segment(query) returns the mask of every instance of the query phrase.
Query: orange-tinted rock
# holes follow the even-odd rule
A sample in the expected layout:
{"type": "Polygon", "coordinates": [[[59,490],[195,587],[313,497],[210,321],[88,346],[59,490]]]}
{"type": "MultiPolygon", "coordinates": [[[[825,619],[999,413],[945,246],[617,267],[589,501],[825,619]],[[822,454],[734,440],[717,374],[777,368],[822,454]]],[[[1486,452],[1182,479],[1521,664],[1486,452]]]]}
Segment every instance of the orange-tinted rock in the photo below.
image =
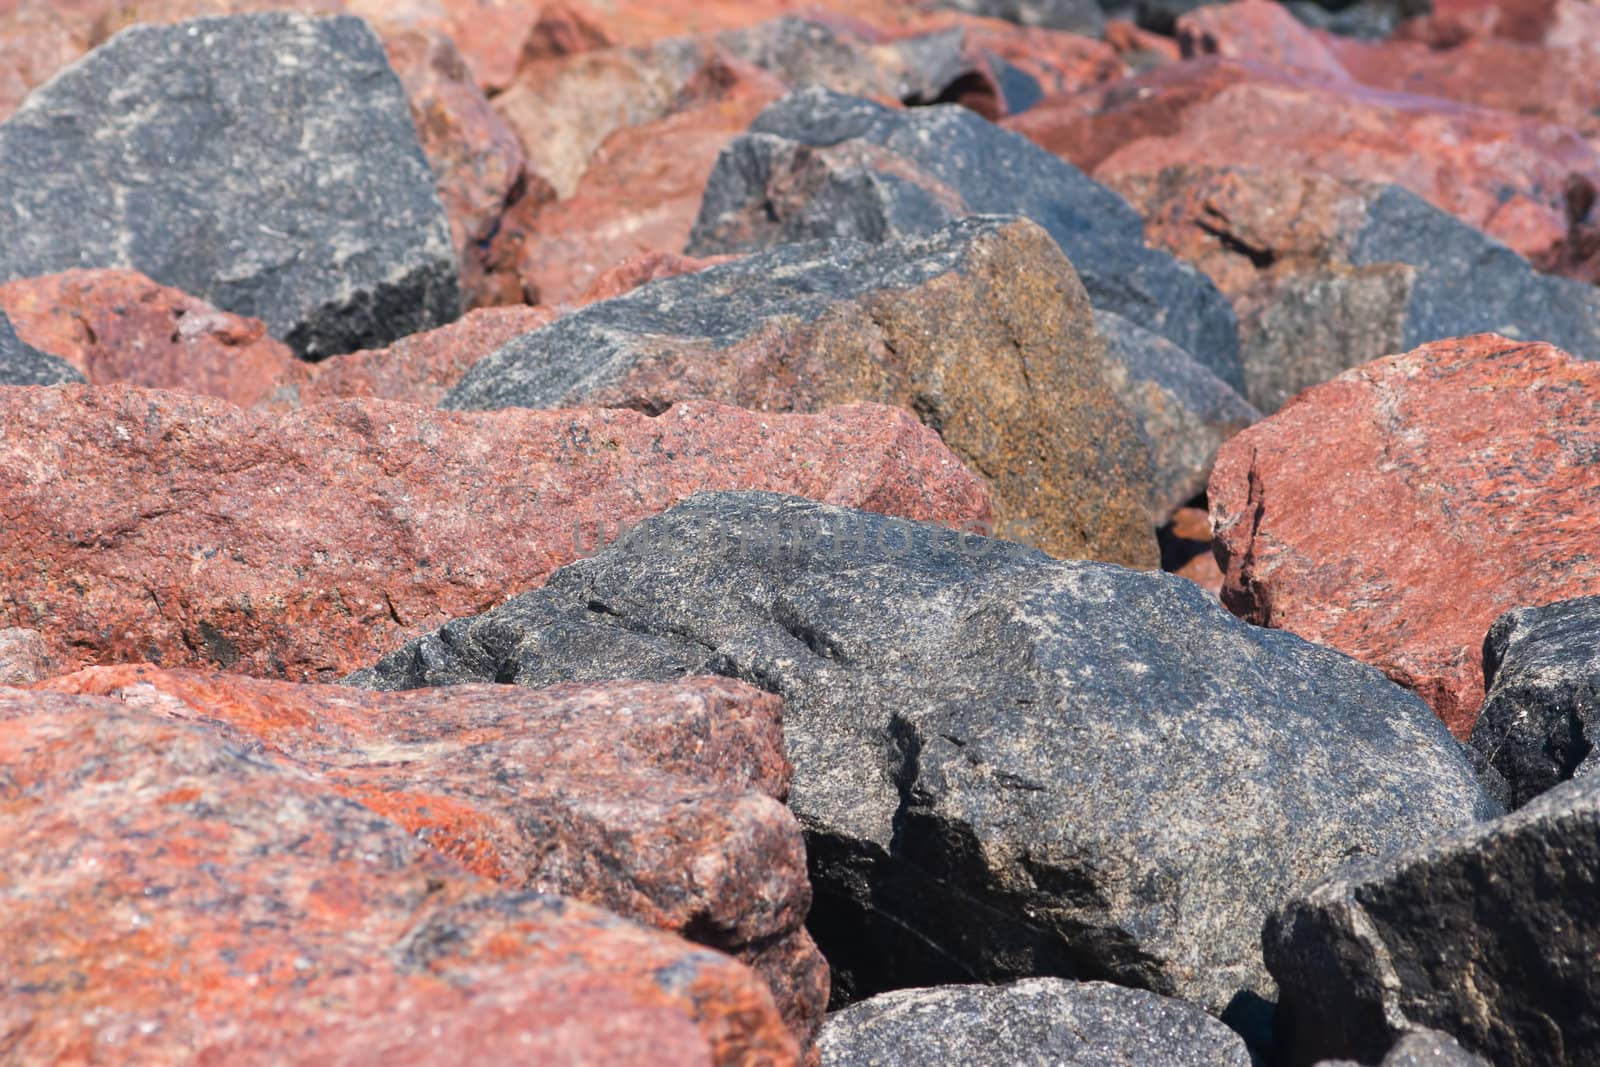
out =
{"type": "Polygon", "coordinates": [[[737,258],[733,256],[714,256],[699,258],[663,251],[651,251],[628,259],[601,274],[575,302],[579,306],[619,296],[647,282],[694,272],[737,258]]]}
{"type": "Polygon", "coordinates": [[[77,16],[55,0],[12,0],[0,8],[0,122],[10,116],[32,88],[49,79],[57,70],[78,58],[90,48],[90,21],[77,16]]]}
{"type": "Polygon", "coordinates": [[[1336,53],[1316,32],[1302,24],[1281,4],[1267,0],[1241,0],[1241,2],[1201,6],[1180,16],[1177,21],[1177,38],[1184,57],[1211,55],[1265,62],[1283,67],[1318,72],[1338,79],[1348,76],[1336,53]]]}
{"type": "Polygon", "coordinates": [[[252,738],[218,721],[190,722],[104,697],[0,689],[0,762],[8,771],[0,843],[7,860],[7,906],[0,915],[0,1025],[8,1055],[22,1062],[281,1063],[375,1062],[440,1065],[487,1057],[484,1062],[793,1063],[798,1053],[763,981],[731,959],[576,901],[504,889],[471,874],[317,776],[251,749],[252,738]]]}
{"type": "Polygon", "coordinates": [[[582,11],[562,3],[543,5],[537,21],[525,39],[521,53],[520,63],[524,64],[576,54],[582,52],[613,47],[615,43],[606,32],[582,11]]]}
{"type": "Polygon", "coordinates": [[[783,806],[791,773],[783,752],[780,700],[737,682],[704,679],[672,684],[624,682],[536,691],[500,686],[461,686],[392,694],[133,665],[92,668],[47,682],[49,691],[113,697],[132,707],[189,721],[224,724],[259,741],[267,755],[315,775],[478,874],[508,888],[573,897],[739,957],[766,975],[785,1018],[803,1045],[811,1042],[828,999],[827,968],[802,926],[811,897],[799,827],[783,806]]]}
{"type": "Polygon", "coordinates": [[[1162,551],[1162,569],[1189,579],[1214,594],[1220,594],[1224,578],[1211,549],[1212,540],[1209,513],[1202,507],[1184,507],[1176,510],[1167,525],[1159,532],[1162,551]]]}
{"type": "Polygon", "coordinates": [[[0,302],[20,337],[29,344],[61,357],[76,366],[91,384],[119,383],[217,396],[243,406],[266,399],[286,376],[301,373],[302,364],[285,345],[268,336],[263,321],[218,310],[202,300],[158,284],[139,272],[128,270],[76,270],[0,284],[0,302]]]}
{"type": "Polygon", "coordinates": [[[39,629],[64,668],[144,660],[167,666],[219,665],[254,675],[327,680],[371,662],[412,637],[531,588],[626,523],[636,523],[697,491],[722,488],[768,489],[924,519],[979,522],[989,517],[988,491],[932,433],[903,411],[863,405],[807,416],[764,415],[708,403],[681,404],[657,419],[626,410],[450,412],[375,400],[348,400],[275,416],[209,398],[117,387],[0,390],[0,487],[9,526],[0,544],[0,625],[39,629]]]}
{"type": "Polygon", "coordinates": [[[55,672],[42,636],[34,631],[11,627],[0,630],[0,686],[27,686],[47,678],[55,672]]]}
{"type": "Polygon", "coordinates": [[[1483,697],[1481,646],[1490,623],[1505,610],[1600,592],[1600,556],[1595,550],[1600,507],[1600,364],[1582,362],[1549,345],[1519,343],[1488,334],[1437,343],[1367,364],[1309,391],[1222,447],[1208,491],[1219,556],[1226,564],[1225,603],[1253,622],[1285,629],[1371,663],[1427,700],[1458,738],[1468,736],[1483,697]]]}
{"type": "Polygon", "coordinates": [[[1182,57],[1181,48],[1175,39],[1142,29],[1134,22],[1124,19],[1112,19],[1107,21],[1103,39],[1131,66],[1140,70],[1178,61],[1182,57]]]}

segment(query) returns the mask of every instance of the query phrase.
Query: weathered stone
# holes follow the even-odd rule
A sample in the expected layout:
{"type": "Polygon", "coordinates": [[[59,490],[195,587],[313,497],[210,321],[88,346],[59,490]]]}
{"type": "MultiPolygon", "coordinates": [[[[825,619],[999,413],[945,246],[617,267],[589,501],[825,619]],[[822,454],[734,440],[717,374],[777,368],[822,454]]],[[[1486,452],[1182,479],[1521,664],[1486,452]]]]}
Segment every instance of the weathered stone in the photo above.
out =
{"type": "MultiPolygon", "coordinates": [[[[1379,1067],[1490,1067],[1486,1060],[1465,1051],[1453,1038],[1436,1030],[1410,1030],[1395,1043],[1382,1060],[1379,1067]]],[[[1322,1060],[1316,1067],[1363,1067],[1352,1060],[1322,1060]]]]}
{"type": "Polygon", "coordinates": [[[1590,776],[1559,786],[1507,817],[1461,829],[1384,859],[1362,861],[1309,890],[1272,917],[1262,938],[1267,962],[1280,985],[1279,1034],[1286,1064],[1303,1064],[1338,1055],[1373,1064],[1408,1031],[1424,1028],[1442,1031],[1493,1063],[1522,1066],[1592,1063],[1600,1052],[1600,1023],[1593,1008],[1600,995],[1600,970],[1595,969],[1595,901],[1600,898],[1600,777],[1590,776]]]}
{"type": "Polygon", "coordinates": [[[623,295],[648,282],[693,273],[732,260],[732,256],[698,258],[662,251],[655,251],[641,254],[622,261],[600,275],[578,299],[579,306],[610,299],[623,295]]]}
{"type": "Polygon", "coordinates": [[[1238,1036],[1197,1007],[1143,991],[1102,983],[1077,983],[1041,977],[1002,986],[960,985],[885,993],[830,1015],[819,1040],[823,1067],[880,1064],[926,1067],[966,1064],[975,1067],[1016,1067],[1027,1064],[1097,1067],[1113,1064],[1161,1064],[1167,1067],[1250,1067],[1251,1056],[1238,1036]]]}
{"type": "Polygon", "coordinates": [[[1153,565],[1156,552],[1147,510],[1151,494],[1148,449],[1106,380],[1102,347],[1086,297],[1069,263],[1045,231],[1025,220],[974,218],[952,224],[930,237],[873,244],[845,240],[787,245],[693,274],[664,280],[617,299],[590,306],[507,345],[474,366],[442,403],[449,408],[558,407],[593,404],[657,411],[698,395],[758,410],[813,410],[841,402],[868,400],[909,408],[940,432],[946,444],[989,481],[1000,536],[1033,543],[1056,555],[1086,555],[1136,566],[1153,565]]]}
{"type": "Polygon", "coordinates": [[[848,998],[897,987],[1045,975],[1106,979],[1192,1000],[1257,1034],[1272,987],[1258,955],[1262,917],[1299,886],[1329,873],[1348,856],[1383,852],[1500,810],[1479,788],[1458,746],[1424,705],[1368,667],[1289,635],[1244,625],[1189,581],[1094,563],[1053,561],[1029,548],[769,494],[701,494],[637,528],[605,553],[557,572],[545,587],[415,642],[349,681],[383,690],[497,679],[530,686],[607,677],[669,678],[713,672],[749,680],[784,696],[784,740],[795,771],[789,803],[805,828],[815,899],[811,928],[833,966],[835,997],[848,998]]]}
{"type": "Polygon", "coordinates": [[[1600,737],[1600,596],[1589,596],[1509,612],[1496,620],[1485,639],[1483,657],[1486,696],[1470,742],[1507,781],[1511,806],[1520,806],[1566,779],[1594,771],[1600,764],[1596,742],[1600,737]]]}
{"type": "Polygon", "coordinates": [[[1008,20],[1024,25],[1042,27],[1097,37],[1103,30],[1105,21],[1101,6],[1096,0],[939,0],[941,5],[978,15],[1008,20]]]}
{"type": "Polygon", "coordinates": [[[92,384],[119,383],[206,394],[247,406],[265,400],[284,378],[302,372],[303,365],[286,346],[267,336],[263,321],[219,311],[207,303],[130,270],[76,270],[0,284],[0,304],[9,312],[21,335],[32,344],[62,356],[92,384]]]}
{"type": "Polygon", "coordinates": [[[67,360],[38,350],[19,339],[3,308],[0,306],[0,386],[57,385],[84,381],[83,374],[67,360]]]}
{"type": "Polygon", "coordinates": [[[11,627],[0,630],[0,686],[26,686],[47,678],[55,672],[42,636],[35,631],[11,627]]]}
{"type": "Polygon", "coordinates": [[[478,874],[512,889],[572,897],[734,955],[764,973],[787,1022],[801,1044],[809,1046],[821,1021],[828,990],[827,967],[801,926],[811,898],[800,831],[780,802],[788,791],[789,769],[782,753],[781,701],[737,683],[701,679],[672,685],[624,683],[533,692],[489,686],[390,694],[137,666],[90,668],[47,683],[50,691],[115,697],[125,704],[186,720],[224,723],[257,741],[266,755],[310,772],[478,874]]]}
{"type": "Polygon", "coordinates": [[[1593,552],[1595,524],[1600,520],[1600,364],[1584,363],[1549,345],[1480,335],[1431,345],[1365,365],[1312,390],[1222,446],[1208,490],[1217,548],[1226,570],[1225,603],[1254,623],[1286,629],[1369,662],[1423,697],[1459,737],[1467,738],[1482,702],[1481,637],[1499,614],[1519,606],[1600,593],[1600,558],[1593,552]]]}
{"type": "Polygon", "coordinates": [[[444,216],[400,86],[371,30],[357,19],[263,14],[129,28],[34,92],[0,132],[0,281],[82,267],[129,267],[234,313],[262,318],[273,335],[304,355],[320,356],[374,344],[449,321],[460,314],[457,269],[444,216]]]}
{"type": "Polygon", "coordinates": [[[315,776],[254,751],[252,739],[217,721],[185,721],[106,698],[0,689],[0,764],[6,767],[7,818],[0,820],[0,845],[7,857],[7,903],[0,915],[0,1027],[10,1056],[26,1062],[91,1061],[293,1063],[379,1061],[430,1065],[462,1062],[661,1062],[643,1054],[656,1040],[667,1063],[792,1063],[797,1051],[763,982],[734,960],[569,899],[503,889],[478,878],[315,776]]]}
{"type": "Polygon", "coordinates": [[[64,668],[143,660],[170,667],[217,665],[255,675],[311,680],[337,677],[456,616],[482,610],[585,553],[616,532],[701,489],[761,487],[961,524],[988,520],[988,493],[936,436],[904,412],[866,405],[803,417],[759,414],[707,403],[681,405],[657,419],[630,411],[452,413],[371,399],[322,404],[283,416],[242,409],[211,398],[117,387],[70,386],[55,390],[0,389],[0,475],[8,528],[0,543],[0,625],[39,629],[64,668]]]}
{"type": "Polygon", "coordinates": [[[1250,0],[1243,2],[1205,5],[1183,15],[1176,22],[1177,38],[1184,57],[1211,55],[1262,62],[1311,72],[1342,80],[1350,77],[1332,47],[1299,22],[1284,4],[1250,0]]]}
{"type": "Polygon", "coordinates": [[[1218,447],[1236,433],[1258,420],[1262,415],[1222,380],[1173,343],[1110,312],[1096,311],[1096,324],[1106,342],[1107,364],[1114,389],[1137,420],[1150,447],[1155,480],[1151,511],[1155,525],[1164,524],[1173,512],[1204,491],[1218,447]]]}
{"type": "Polygon", "coordinates": [[[1096,308],[1116,313],[1175,342],[1228,383],[1241,386],[1235,321],[1229,304],[1200,273],[1145,245],[1140,219],[1116,194],[1032,145],[962,108],[940,107],[901,112],[814,86],[789,95],[762,113],[746,135],[729,146],[712,173],[687,251],[694,255],[747,252],[795,240],[847,237],[871,241],[927,234],[965,214],[1019,214],[1042,224],[1071,260],[1096,308]]]}

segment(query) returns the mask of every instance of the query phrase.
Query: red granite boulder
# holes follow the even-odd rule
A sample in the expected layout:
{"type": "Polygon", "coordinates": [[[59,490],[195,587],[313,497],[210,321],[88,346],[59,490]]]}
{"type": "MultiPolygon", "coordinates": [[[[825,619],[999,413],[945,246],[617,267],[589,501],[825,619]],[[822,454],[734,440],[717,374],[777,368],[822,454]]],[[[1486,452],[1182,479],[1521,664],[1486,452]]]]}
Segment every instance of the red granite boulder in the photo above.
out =
{"type": "Polygon", "coordinates": [[[1208,490],[1218,558],[1225,568],[1224,603],[1255,623],[1282,628],[1367,661],[1424,697],[1458,737],[1467,737],[1484,696],[1480,646],[1493,619],[1510,609],[1600,592],[1600,554],[1595,551],[1600,515],[1600,364],[1580,361],[1552,346],[1484,334],[1429,345],[1370,363],[1306,392],[1221,448],[1208,490]]]}

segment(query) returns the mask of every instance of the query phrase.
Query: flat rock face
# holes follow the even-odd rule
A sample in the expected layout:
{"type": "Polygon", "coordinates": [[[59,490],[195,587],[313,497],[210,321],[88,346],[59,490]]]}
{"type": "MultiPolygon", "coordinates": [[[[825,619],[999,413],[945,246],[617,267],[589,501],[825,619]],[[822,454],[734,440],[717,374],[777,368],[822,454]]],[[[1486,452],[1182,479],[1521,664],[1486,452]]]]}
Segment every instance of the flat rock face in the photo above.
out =
{"type": "Polygon", "coordinates": [[[988,492],[932,434],[906,413],[865,406],[806,416],[763,415],[704,403],[682,405],[658,419],[629,411],[451,413],[369,399],[326,404],[283,416],[243,410],[216,399],[119,387],[72,386],[57,390],[0,389],[0,479],[9,529],[0,543],[0,584],[7,588],[0,624],[39,629],[66,670],[93,664],[149,661],[165,666],[221,666],[249,674],[301,680],[336,677],[447,621],[539,584],[548,573],[699,489],[757,486],[959,524],[987,524],[988,492]]]}
{"type": "Polygon", "coordinates": [[[967,214],[1014,214],[1029,217],[1048,230],[1073,263],[1096,309],[1114,312],[1175,342],[1231,385],[1240,386],[1235,322],[1226,301],[1202,275],[1144,244],[1141,220],[1118,196],[1069,165],[961,107],[940,107],[899,111],[813,87],[789,95],[762,113],[746,136],[731,144],[712,171],[688,250],[693,255],[746,252],[796,240],[845,237],[871,241],[929,233],[967,214]]]}
{"type": "Polygon", "coordinates": [[[811,897],[800,830],[781,803],[789,788],[778,698],[730,681],[697,680],[674,684],[620,683],[534,692],[486,685],[392,695],[136,665],[89,669],[48,682],[49,691],[104,696],[182,720],[222,723],[259,742],[259,750],[274,760],[301,768],[407,830],[474,873],[511,889],[572,897],[734,955],[763,973],[796,1039],[809,1046],[827,1005],[827,967],[802,927],[811,897]]]}
{"type": "Polygon", "coordinates": [[[793,1063],[797,1051],[762,980],[734,960],[573,900],[503,888],[470,874],[330,782],[265,752],[250,736],[216,720],[202,723],[116,699],[0,689],[0,761],[7,769],[7,812],[0,834],[7,857],[7,905],[0,917],[0,1025],[11,1055],[28,1062],[110,1059],[151,1062],[324,1063],[381,1058],[425,1065],[484,1062],[793,1063]]]}
{"type": "Polygon", "coordinates": [[[475,365],[441,404],[448,408],[556,407],[592,404],[657,411],[688,398],[706,397],[756,410],[802,411],[863,399],[911,409],[988,482],[993,494],[998,536],[1038,545],[1055,555],[1097,557],[1134,566],[1153,566],[1157,557],[1147,509],[1151,494],[1148,449],[1106,379],[1102,348],[1086,296],[1071,266],[1045,231],[1024,220],[975,218],[953,223],[929,237],[872,244],[846,240],[787,245],[700,272],[653,283],[621,298],[598,303],[511,343],[475,365]]]}
{"type": "Polygon", "coordinates": [[[371,688],[396,689],[497,679],[537,687],[556,681],[717,673],[748,680],[784,696],[786,751],[796,770],[789,802],[805,830],[816,902],[811,928],[833,965],[835,998],[849,999],[889,988],[1048,974],[1113,980],[1192,1000],[1257,1033],[1272,989],[1259,958],[1260,922],[1275,903],[1353,855],[1376,854],[1500,811],[1480,790],[1458,747],[1424,705],[1365,666],[1289,635],[1245,626],[1187,580],[1086,562],[1057,562],[1024,547],[766,493],[701,494],[637,529],[602,555],[557,572],[546,587],[415,642],[348,680],[371,688]]]}
{"type": "Polygon", "coordinates": [[[1365,861],[1311,889],[1272,917],[1263,938],[1267,961],[1283,992],[1278,1018],[1285,1063],[1300,1064],[1338,1055],[1373,1064],[1409,1030],[1431,1028],[1453,1035],[1465,1049],[1499,1065],[1586,1064],[1600,1055],[1600,1023],[1594,1012],[1600,981],[1595,965],[1595,904],[1600,892],[1600,777],[1589,776],[1557,787],[1509,816],[1453,833],[1379,861],[1365,861]]]}
{"type": "Polygon", "coordinates": [[[1483,697],[1481,642],[1494,618],[1515,607],[1600,592],[1600,558],[1593,553],[1595,523],[1600,520],[1600,364],[1584,363],[1551,346],[1482,335],[1433,344],[1368,364],[1309,391],[1221,449],[1208,491],[1218,555],[1226,567],[1225,604],[1250,621],[1291,631],[1372,664],[1424,698],[1460,739],[1469,736],[1483,697]]]}
{"type": "Polygon", "coordinates": [[[84,380],[82,373],[68,361],[38,350],[20,340],[4,310],[0,308],[0,386],[45,386],[80,382],[84,380]]]}
{"type": "Polygon", "coordinates": [[[1600,765],[1596,742],[1600,737],[1600,596],[1589,596],[1508,612],[1495,621],[1484,642],[1484,677],[1488,692],[1471,736],[1471,744],[1507,781],[1510,805],[1518,807],[1570,777],[1589,773],[1600,765]]]}
{"type": "Polygon", "coordinates": [[[1103,1067],[1108,1064],[1158,1063],[1172,1067],[1250,1067],[1251,1058],[1241,1037],[1195,1006],[1144,991],[1098,982],[1080,983],[1047,978],[1025,980],[1003,986],[962,985],[888,992],[835,1013],[827,1019],[819,1043],[824,1067],[893,1063],[910,1067],[942,1067],[955,1063],[984,1067],[1017,1067],[1028,1063],[1103,1067]]]}
{"type": "Polygon", "coordinates": [[[400,85],[370,28],[353,17],[313,18],[280,13],[200,20],[169,27],[137,26],[125,31],[38,89],[0,129],[0,278],[6,280],[82,267],[129,267],[232,312],[263,319],[273,336],[310,357],[355,350],[449,321],[459,314],[458,272],[445,218],[400,85]]]}

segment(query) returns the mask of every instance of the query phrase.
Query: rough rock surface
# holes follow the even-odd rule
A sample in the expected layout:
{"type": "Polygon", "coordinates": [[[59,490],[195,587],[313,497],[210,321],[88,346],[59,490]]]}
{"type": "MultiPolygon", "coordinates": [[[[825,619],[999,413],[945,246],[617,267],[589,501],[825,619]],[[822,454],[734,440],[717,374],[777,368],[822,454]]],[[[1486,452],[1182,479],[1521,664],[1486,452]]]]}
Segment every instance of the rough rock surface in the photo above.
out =
{"type": "Polygon", "coordinates": [[[476,877],[326,782],[254,751],[251,739],[220,723],[184,721],[108,698],[0,689],[0,762],[5,768],[7,818],[0,820],[0,845],[7,857],[7,905],[0,914],[0,1025],[8,1055],[26,1063],[109,1059],[146,1062],[319,1063],[380,1060],[430,1066],[462,1062],[790,1063],[797,1054],[764,982],[728,957],[560,897],[503,889],[476,877]]]}
{"type": "Polygon", "coordinates": [[[1588,596],[1509,612],[1496,620],[1485,639],[1483,657],[1487,694],[1471,736],[1471,744],[1506,779],[1510,804],[1518,807],[1568,778],[1593,772],[1600,764],[1596,741],[1600,741],[1600,596],[1588,596]]]}
{"type": "Polygon", "coordinates": [[[1185,57],[1212,55],[1249,60],[1308,71],[1340,80],[1348,80],[1349,76],[1333,47],[1295,18],[1285,3],[1239,2],[1201,6],[1180,16],[1176,24],[1177,39],[1185,57]]]}
{"type": "Polygon", "coordinates": [[[1268,964],[1280,986],[1279,1032],[1287,1063],[1300,1064],[1338,1055],[1373,1064],[1408,1030],[1430,1028],[1451,1035],[1468,1051],[1512,1067],[1592,1063],[1600,1053],[1600,1024],[1592,1008],[1600,994],[1600,970],[1595,969],[1595,901],[1600,898],[1600,777],[1590,776],[1560,785],[1509,816],[1457,831],[1385,859],[1362,861],[1313,888],[1272,917],[1262,938],[1268,964]]]}
{"type": "Polygon", "coordinates": [[[811,929],[832,964],[836,998],[898,987],[1050,975],[1106,979],[1192,1000],[1257,1035],[1272,988],[1259,959],[1261,920],[1273,906],[1352,855],[1376,854],[1500,811],[1480,790],[1457,744],[1421,703],[1366,666],[1283,633],[1246,626],[1189,581],[1096,563],[1053,561],[1029,548],[768,493],[701,494],[639,527],[603,554],[559,571],[545,587],[419,640],[348,680],[385,690],[498,679],[528,686],[611,677],[669,678],[714,672],[748,680],[784,696],[785,744],[795,771],[789,804],[805,828],[815,899],[811,929]]]}
{"type": "Polygon", "coordinates": [[[456,616],[473,613],[526,588],[634,523],[703,488],[769,488],[951,523],[984,523],[990,506],[984,487],[933,434],[903,412],[866,405],[807,416],[764,415],[706,403],[682,405],[656,419],[631,411],[452,413],[371,399],[322,404],[283,416],[241,409],[211,398],[117,387],[69,386],[54,390],[0,389],[0,480],[9,528],[0,540],[0,625],[39,629],[64,667],[145,660],[165,666],[221,666],[249,674],[301,680],[335,678],[456,616]]]}
{"type": "Polygon", "coordinates": [[[1086,555],[1135,566],[1154,565],[1155,546],[1146,509],[1151,496],[1148,452],[1134,421],[1107,384],[1101,341],[1083,290],[1065,257],[1042,229],[1023,220],[974,218],[952,224],[930,237],[873,244],[845,241],[790,244],[700,272],[654,283],[627,296],[591,306],[509,344],[474,366],[442,403],[447,408],[554,407],[594,404],[656,411],[699,395],[759,410],[811,410],[842,402],[868,400],[910,408],[992,487],[998,536],[1038,545],[1055,555],[1086,555]]]}
{"type": "Polygon", "coordinates": [[[0,386],[45,386],[79,382],[84,380],[81,372],[70,363],[59,357],[40,351],[19,339],[4,309],[0,306],[0,386]]]}
{"type": "Polygon", "coordinates": [[[1600,557],[1592,551],[1600,507],[1600,364],[1582,362],[1549,345],[1482,335],[1429,345],[1365,365],[1313,389],[1227,443],[1220,451],[1208,491],[1219,559],[1225,563],[1224,603],[1250,621],[1291,631],[1369,662],[1423,697],[1461,739],[1469,736],[1483,696],[1481,643],[1493,619],[1511,608],[1600,592],[1600,557]]]}
{"type": "Polygon", "coordinates": [[[1137,419],[1151,450],[1156,490],[1150,506],[1155,524],[1165,524],[1173,512],[1204,491],[1217,450],[1229,438],[1261,418],[1261,413],[1218,377],[1173,343],[1110,312],[1096,311],[1096,324],[1106,343],[1107,363],[1115,390],[1137,419]]]}
{"type": "Polygon", "coordinates": [[[1195,1006],[1144,991],[1103,983],[1080,983],[1040,977],[1002,986],[962,985],[884,993],[830,1015],[819,1040],[823,1067],[857,1067],[868,1064],[894,1064],[906,1067],[945,1067],[954,1063],[979,1067],[1104,1067],[1108,1065],[1159,1064],[1171,1067],[1249,1067],[1252,1060],[1241,1038],[1195,1006]]]}
{"type": "Polygon", "coordinates": [[[760,114],[747,135],[728,147],[712,173],[687,251],[695,255],[747,252],[789,241],[832,237],[874,241],[930,233],[963,214],[1019,214],[1042,224],[1071,260],[1096,308],[1111,311],[1178,344],[1229,384],[1241,386],[1235,321],[1227,301],[1196,271],[1145,245],[1140,218],[1113,192],[1041,150],[961,107],[939,107],[900,112],[813,86],[787,96],[760,114]]]}
{"type": "Polygon", "coordinates": [[[320,356],[377,344],[449,321],[459,314],[458,272],[446,221],[400,85],[372,31],[358,19],[263,14],[129,28],[37,90],[0,131],[0,280],[84,267],[129,267],[232,312],[264,319],[271,333],[303,355],[320,356]]]}
{"type": "Polygon", "coordinates": [[[1097,37],[1103,30],[1105,20],[1101,5],[1093,0],[940,0],[941,5],[981,16],[1004,19],[1024,25],[1041,27],[1097,37]]]}
{"type": "Polygon", "coordinates": [[[790,777],[782,745],[780,700],[735,682],[699,679],[670,685],[624,682],[532,692],[495,685],[390,694],[140,666],[88,668],[47,683],[49,691],[103,696],[185,720],[223,723],[259,742],[260,752],[310,772],[478,874],[512,889],[572,897],[734,955],[764,974],[796,1038],[808,1046],[821,1023],[828,992],[827,967],[801,926],[811,898],[800,831],[782,805],[790,777]]]}
{"type": "MultiPolygon", "coordinates": [[[[1490,1067],[1487,1061],[1462,1049],[1459,1043],[1449,1036],[1434,1030],[1414,1030],[1408,1032],[1396,1042],[1382,1060],[1378,1067],[1490,1067]]],[[[1363,1067],[1352,1060],[1321,1060],[1316,1067],[1363,1067]]]]}
{"type": "Polygon", "coordinates": [[[43,637],[35,631],[10,627],[0,630],[0,686],[28,686],[49,677],[54,671],[43,637]]]}

